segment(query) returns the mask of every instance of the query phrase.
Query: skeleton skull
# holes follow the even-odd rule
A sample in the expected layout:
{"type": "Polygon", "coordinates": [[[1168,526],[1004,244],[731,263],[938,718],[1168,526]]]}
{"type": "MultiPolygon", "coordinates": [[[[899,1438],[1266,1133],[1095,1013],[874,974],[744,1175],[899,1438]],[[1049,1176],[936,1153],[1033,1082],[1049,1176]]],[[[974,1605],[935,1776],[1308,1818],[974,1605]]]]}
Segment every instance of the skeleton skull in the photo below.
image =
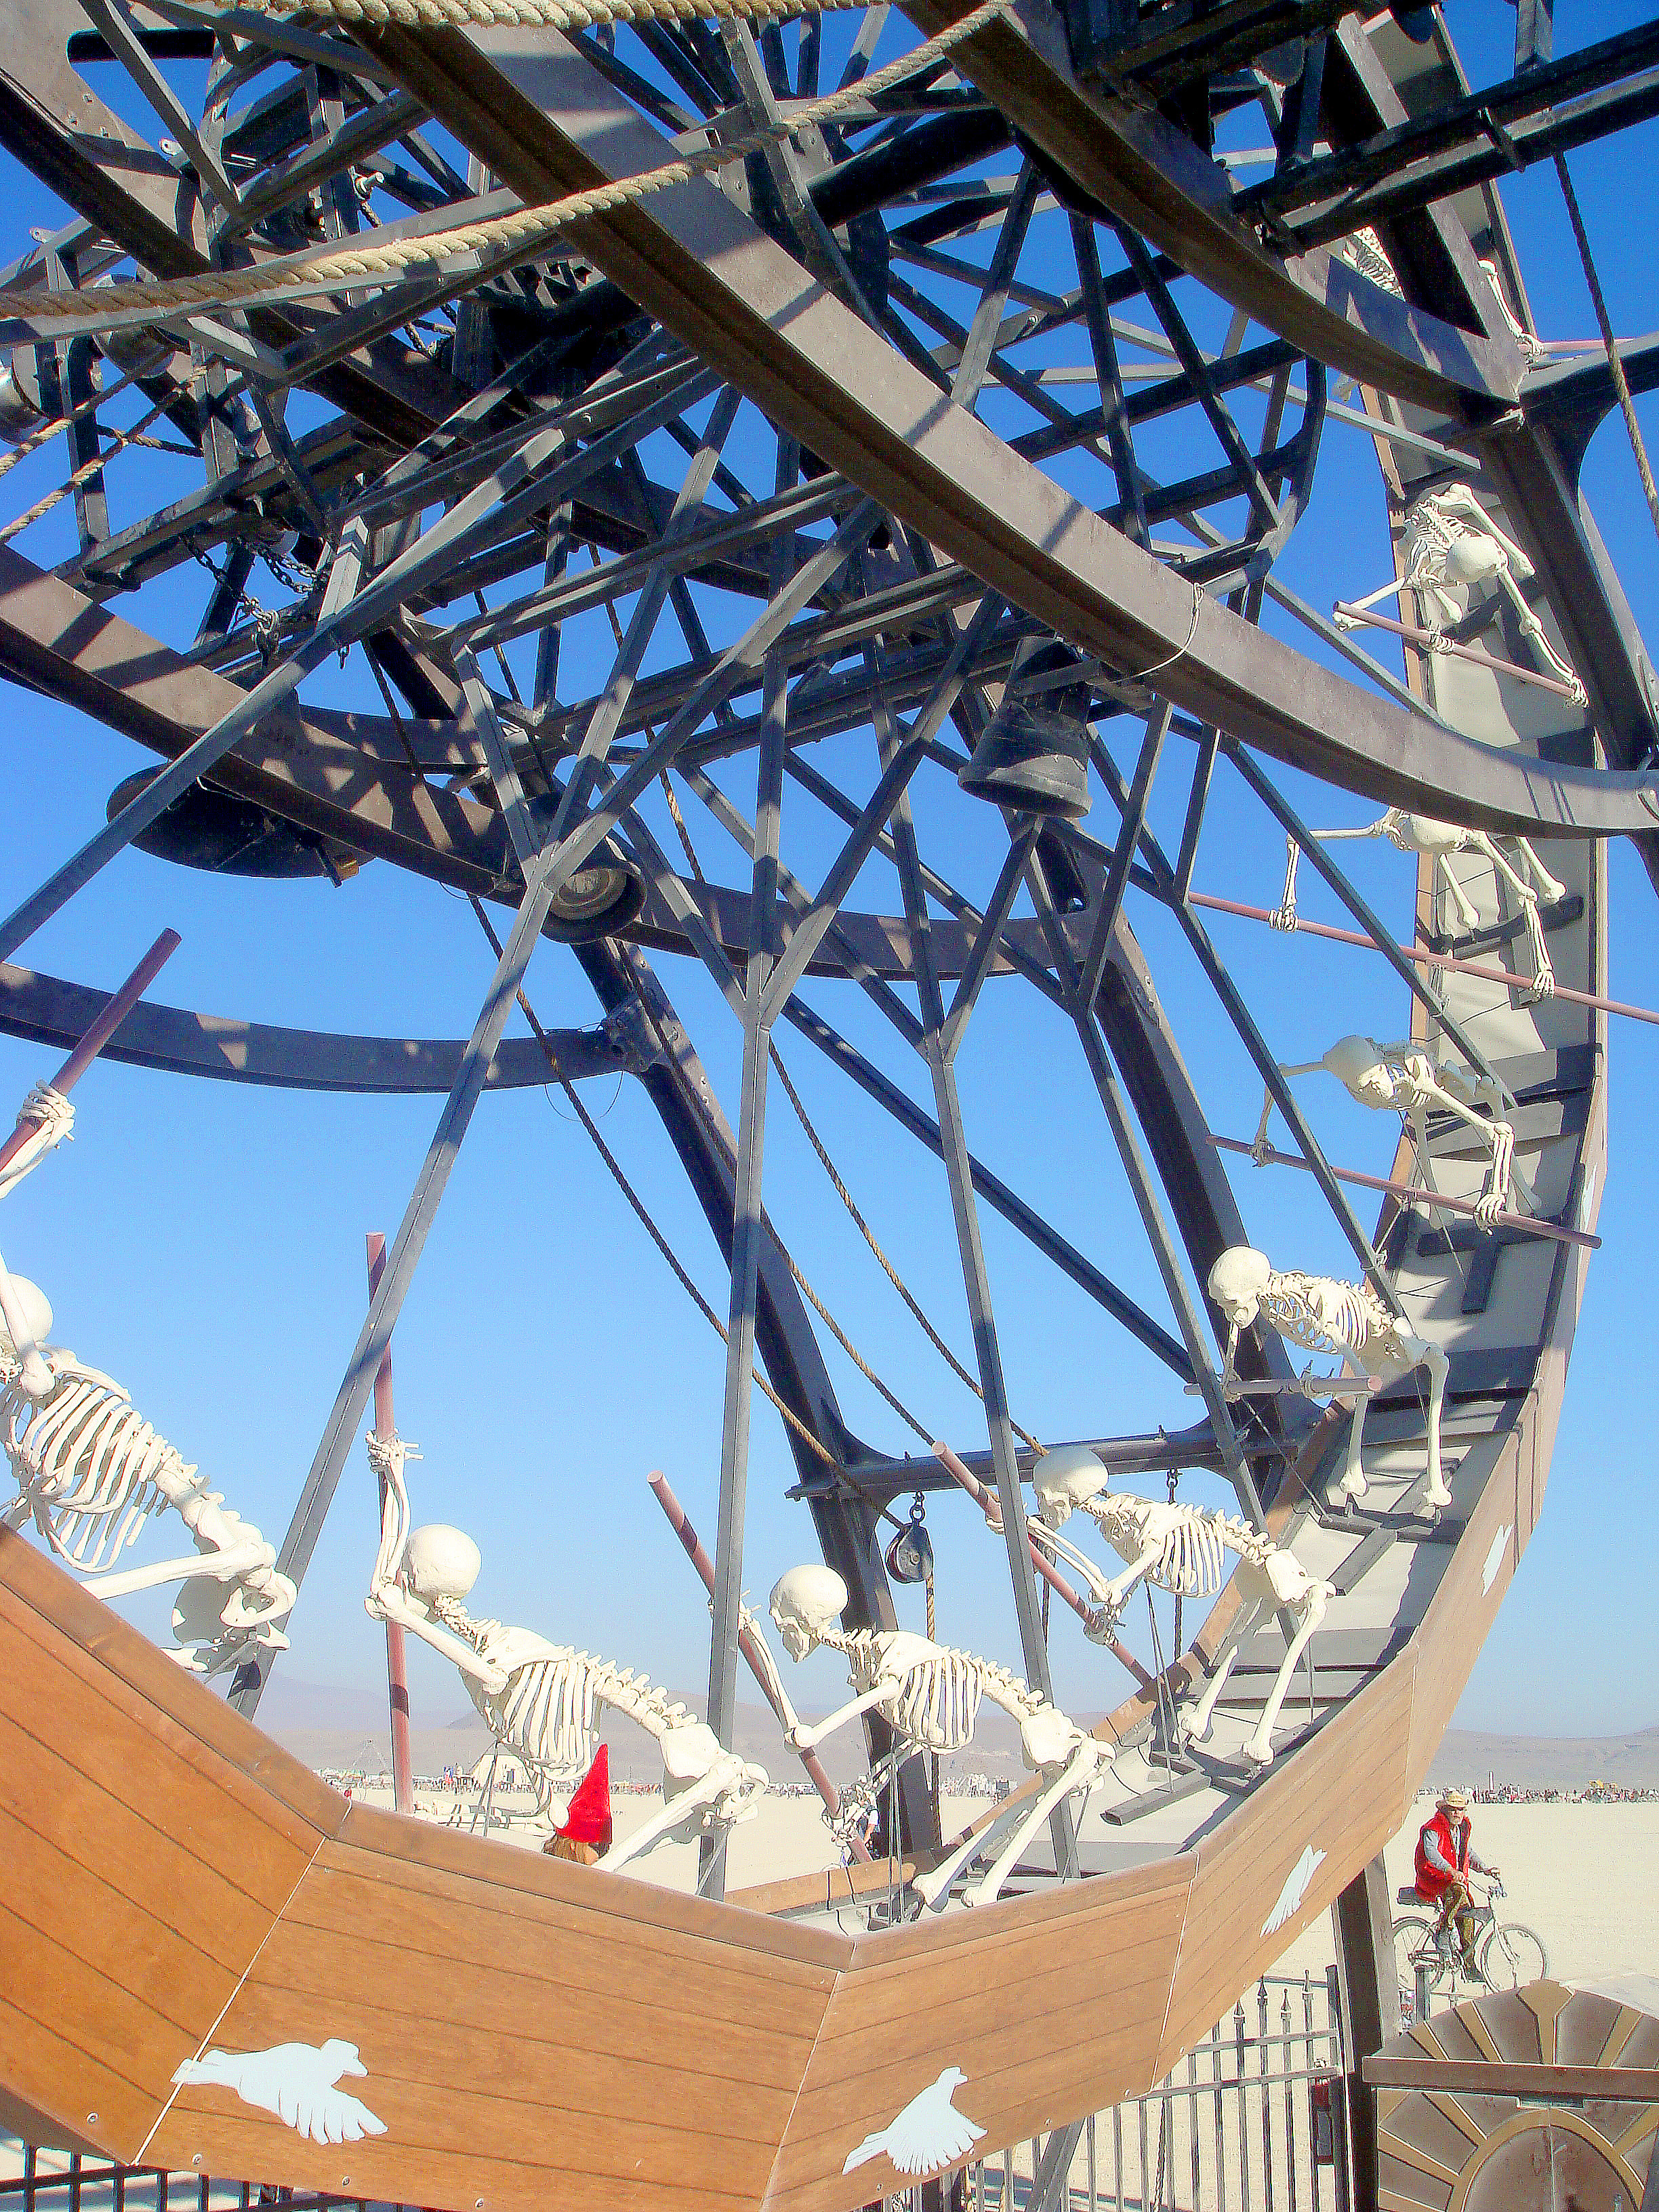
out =
{"type": "Polygon", "coordinates": [[[1216,1260],[1208,1276],[1208,1290],[1233,1328],[1239,1330],[1249,1327],[1257,1316],[1261,1297],[1273,1273],[1272,1264],[1265,1255],[1247,1245],[1231,1247],[1216,1260]]]}
{"type": "Polygon", "coordinates": [[[1323,1066],[1364,1103],[1383,1109],[1394,1104],[1395,1080],[1385,1063],[1382,1048],[1370,1037],[1352,1034],[1339,1040],[1323,1056],[1323,1066]]]}
{"type": "Polygon", "coordinates": [[[1084,1445],[1061,1446],[1042,1455],[1036,1463],[1033,1478],[1041,1517],[1047,1527],[1057,1530],[1085,1501],[1106,1489],[1106,1476],[1098,1457],[1084,1445]]]}
{"type": "Polygon", "coordinates": [[[791,1658],[799,1662],[837,1621],[848,1602],[848,1587],[838,1573],[825,1565],[808,1564],[792,1568],[781,1577],[772,1591],[768,1609],[791,1658]]]}
{"type": "Polygon", "coordinates": [[[410,1537],[404,1556],[404,1576],[413,1594],[429,1603],[441,1598],[464,1599],[471,1591],[481,1570],[481,1554],[476,1544],[465,1532],[447,1524],[428,1524],[416,1529],[410,1537]]]}

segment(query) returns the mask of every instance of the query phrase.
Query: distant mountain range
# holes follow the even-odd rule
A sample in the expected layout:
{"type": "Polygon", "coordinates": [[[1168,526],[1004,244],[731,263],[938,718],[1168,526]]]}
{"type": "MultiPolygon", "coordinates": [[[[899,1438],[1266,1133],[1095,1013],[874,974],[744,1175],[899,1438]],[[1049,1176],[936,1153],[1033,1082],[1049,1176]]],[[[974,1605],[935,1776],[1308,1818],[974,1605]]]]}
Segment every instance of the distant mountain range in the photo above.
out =
{"type": "MultiPolygon", "coordinates": [[[[1457,1730],[1449,1732],[1430,1770],[1431,1781],[1528,1788],[1580,1789],[1596,1780],[1626,1788],[1659,1787],[1659,1726],[1621,1735],[1591,1738],[1543,1738],[1457,1730]]],[[[313,1768],[377,1770],[390,1765],[386,1692],[362,1687],[335,1688],[286,1677],[276,1673],[259,1708],[258,1723],[277,1741],[313,1768]]],[[[416,1771],[434,1777],[447,1767],[469,1768],[489,1749],[489,1736],[475,1711],[441,1712],[412,1731],[416,1771]]],[[[1018,1780],[1024,1772],[1014,1723],[997,1710],[982,1705],[974,1746],[946,1762],[946,1771],[1018,1780]]],[[[738,1705],[736,1748],[779,1780],[796,1778],[800,1771],[769,1709],[758,1705],[738,1705]]],[[[657,1781],[661,1771],[650,1741],[629,1722],[617,1720],[605,1729],[617,1780],[657,1781]]],[[[842,1784],[863,1770],[860,1730],[852,1726],[828,1740],[821,1753],[832,1778],[842,1784]]],[[[680,1701],[700,1717],[706,1701],[697,1693],[680,1692],[680,1701]]],[[[1096,1717],[1078,1714],[1085,1725],[1096,1717]]]]}
{"type": "MultiPolygon", "coordinates": [[[[281,1745],[312,1768],[373,1772],[389,1769],[389,1733],[386,1692],[356,1687],[336,1688],[287,1678],[275,1674],[260,1705],[257,1723],[281,1745]]],[[[447,1768],[470,1769],[489,1749],[489,1737],[476,1711],[470,1708],[455,1714],[418,1715],[410,1735],[416,1774],[436,1778],[447,1768]]],[[[982,1705],[971,1750],[945,1761],[945,1775],[976,1773],[1016,1781],[1024,1776],[1018,1730],[1012,1720],[994,1708],[982,1705]]],[[[739,1703],[734,1747],[741,1755],[764,1766],[774,1780],[799,1779],[802,1771],[769,1708],[739,1703]]],[[[650,1739],[631,1722],[612,1717],[602,1732],[611,1747],[611,1771],[617,1781],[660,1782],[661,1765],[650,1739]]],[[[853,1724],[826,1741],[820,1755],[833,1780],[843,1784],[864,1771],[861,1729],[853,1724]]],[[[671,1693],[700,1718],[706,1710],[706,1698],[690,1692],[671,1693]]],[[[1078,1715],[1085,1724],[1096,1717],[1078,1715]]],[[[803,1718],[818,1717],[807,1708],[803,1718]]]]}
{"type": "Polygon", "coordinates": [[[1591,1738],[1523,1737],[1458,1730],[1449,1731],[1431,1768],[1431,1780],[1482,1785],[1493,1779],[1501,1787],[1579,1789],[1597,1781],[1624,1788],[1659,1788],[1659,1725],[1623,1735],[1591,1738]]]}

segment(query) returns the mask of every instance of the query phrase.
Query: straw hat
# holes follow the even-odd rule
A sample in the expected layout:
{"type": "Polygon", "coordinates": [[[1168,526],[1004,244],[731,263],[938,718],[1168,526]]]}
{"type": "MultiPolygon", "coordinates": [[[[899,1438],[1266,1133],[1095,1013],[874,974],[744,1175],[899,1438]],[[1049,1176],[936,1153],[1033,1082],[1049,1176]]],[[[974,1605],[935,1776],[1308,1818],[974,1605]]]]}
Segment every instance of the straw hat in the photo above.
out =
{"type": "Polygon", "coordinates": [[[1449,1788],[1442,1792],[1438,1800],[1439,1806],[1449,1810],[1461,1812],[1468,1808],[1469,1800],[1466,1792],[1458,1788],[1449,1788]]]}

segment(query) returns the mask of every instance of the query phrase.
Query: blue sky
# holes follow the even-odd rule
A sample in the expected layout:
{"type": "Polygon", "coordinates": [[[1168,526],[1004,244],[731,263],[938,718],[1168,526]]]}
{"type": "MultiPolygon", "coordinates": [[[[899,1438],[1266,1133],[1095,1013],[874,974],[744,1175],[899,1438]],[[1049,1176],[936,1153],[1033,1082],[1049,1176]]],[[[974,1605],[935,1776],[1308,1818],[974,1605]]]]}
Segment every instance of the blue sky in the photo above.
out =
{"type": "MultiPolygon", "coordinates": [[[[398,1424],[425,1455],[409,1469],[416,1517],[464,1524],[484,1553],[477,1608],[615,1656],[681,1689],[706,1680],[708,1621],[701,1592],[644,1486],[659,1466],[712,1540],[718,1472],[723,1350],[652,1250],[561,1098],[536,1090],[484,1100],[451,1183],[394,1343],[398,1424]]],[[[186,1081],[105,1064],[81,1085],[76,1135],[0,1213],[0,1250],[53,1298],[58,1340],[123,1380],[145,1413],[275,1541],[284,1528],[362,1316],[365,1230],[395,1230],[439,1103],[343,1098],[186,1081]]],[[[1545,1516],[1459,1710],[1464,1725],[1583,1734],[1659,1723],[1650,1443],[1657,1411],[1648,1285],[1659,1185],[1649,1133],[1659,1030],[1624,1022],[1612,1036],[1612,1159],[1545,1516]]],[[[344,887],[220,881],[127,853],[29,944],[21,957],[50,972],[112,986],[164,923],[185,939],[152,996],[221,1014],[399,1035],[465,1034],[493,958],[459,898],[374,864],[344,887]]],[[[983,1158],[1163,1319],[1168,1311],[1070,1033],[1017,986],[987,988],[959,1068],[970,1138],[983,1158]]],[[[988,1214],[984,1235],[1015,1414],[1046,1440],[1187,1422],[1195,1407],[1166,1374],[988,1214]]],[[[984,1442],[979,1408],[927,1346],[866,1253],[775,1090],[769,1127],[767,1201],[805,1270],[899,1395],[964,1449],[984,1442]]],[[[791,1072],[877,1235],[959,1354],[969,1347],[944,1177],[787,1031],[780,1037],[791,1072]]],[[[12,689],[0,720],[0,896],[8,908],[100,823],[107,792],[150,757],[74,712],[12,689]]],[[[1311,1060],[1345,1030],[1399,1034],[1405,1000],[1378,961],[1236,924],[1215,931],[1283,1060],[1311,1060]]],[[[361,1607],[376,1535],[372,1476],[360,1451],[348,1468],[292,1624],[295,1677],[366,1684],[380,1667],[380,1632],[361,1607]]],[[[1372,586],[1387,571],[1382,507],[1368,440],[1331,425],[1312,502],[1279,572],[1316,605],[1372,586]]],[[[1573,157],[1574,173],[1620,335],[1656,325],[1650,200],[1659,125],[1573,157]]],[[[1132,893],[1129,908],[1216,1128],[1248,1137],[1261,1092],[1166,917],[1132,893]]],[[[587,1086],[589,1109],[714,1305],[726,1297],[713,1244],[647,1100],[624,1080],[587,1086]]],[[[941,1635],[1012,1660],[1018,1652],[1000,1547],[945,1498],[933,1513],[941,1635]]],[[[1595,324],[1552,172],[1504,186],[1541,331],[1589,336],[1595,324]]],[[[756,1597],[814,1547],[779,1422],[757,1402],[744,1581],[756,1597]]],[[[1283,870],[1283,842],[1235,777],[1219,775],[1195,879],[1207,891],[1271,905],[1283,870]]],[[[1650,641],[1659,550],[1616,415],[1592,447],[1585,483],[1650,641]]],[[[1251,1233],[1284,1263],[1347,1272],[1347,1253],[1300,1176],[1235,1172],[1251,1233]]],[[[1651,888],[1631,852],[1612,853],[1612,993],[1659,1007],[1651,888]]],[[[930,785],[917,794],[924,843],[948,844],[963,888],[982,896],[1001,857],[986,811],[930,785]]],[[[700,967],[664,957],[658,964],[735,1120],[736,1029],[700,967]]],[[[811,983],[805,994],[926,1103],[926,1076],[850,988],[811,983]]],[[[1390,1134],[1327,1084],[1306,1092],[1333,1159],[1385,1172],[1390,1134]]],[[[1079,1711],[1116,1703],[1126,1678],[1057,1621],[1056,1692],[1079,1711]]],[[[544,1024],[591,1022],[596,1005],[569,954],[544,943],[527,986],[544,1024]]],[[[1504,73],[1513,11],[1474,0],[1449,13],[1477,82],[1504,73]]],[[[1402,934],[1409,928],[1412,870],[1397,854],[1351,847],[1354,874],[1402,934]]],[[[833,1347],[830,1360],[848,1419],[878,1446],[903,1449],[906,1432],[833,1347]]],[[[829,825],[794,798],[785,809],[784,858],[815,881],[833,844],[829,825]]],[[[193,575],[137,611],[162,635],[193,628],[206,579],[193,575]]],[[[1286,773],[1285,787],[1315,823],[1358,823],[1377,811],[1286,773]]],[[[419,1653],[413,1670],[416,1712],[447,1718],[462,1703],[453,1672],[419,1653]]],[[[0,1101],[18,1099],[57,1056],[0,1039],[0,1101]]],[[[1637,8],[1560,9],[1561,47],[1640,19],[1637,8]]],[[[1191,754],[1174,746],[1154,799],[1153,825],[1175,836],[1191,754]]],[[[54,218],[47,197],[8,163],[11,238],[54,218]]],[[[359,660],[307,696],[376,703],[359,660]]],[[[606,657],[592,630],[571,640],[569,696],[606,657]]],[[[691,810],[712,872],[738,881],[735,850],[691,810]]],[[[21,540],[44,562],[70,550],[61,514],[21,540]]],[[[858,901],[894,911],[891,878],[872,863],[858,901]]],[[[46,465],[13,476],[7,514],[46,487],[46,465]]],[[[1322,892],[1304,888],[1304,913],[1336,919],[1322,892]]],[[[147,460],[117,482],[143,499],[147,460]]]]}

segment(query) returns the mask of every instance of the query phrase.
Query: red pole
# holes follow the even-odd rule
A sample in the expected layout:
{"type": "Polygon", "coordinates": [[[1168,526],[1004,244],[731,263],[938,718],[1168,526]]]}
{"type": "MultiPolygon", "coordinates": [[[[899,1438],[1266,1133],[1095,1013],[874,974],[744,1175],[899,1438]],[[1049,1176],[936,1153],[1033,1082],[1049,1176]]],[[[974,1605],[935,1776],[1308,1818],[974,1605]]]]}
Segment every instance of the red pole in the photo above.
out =
{"type": "MultiPolygon", "coordinates": [[[[1401,957],[1420,965],[1466,975],[1516,988],[1525,988],[1528,980],[1500,967],[1464,960],[1419,947],[1395,946],[1401,957]]],[[[1659,1026],[1659,1012],[1580,991],[1558,983],[1553,994],[1557,1000],[1659,1026]]],[[[1291,934],[1305,934],[1376,952],[1382,950],[1372,938],[1358,933],[1297,919],[1291,934]]],[[[1267,908],[1194,892],[1189,896],[1193,905],[1272,925],[1275,916],[1267,908]]]]}
{"type": "MultiPolygon", "coordinates": [[[[714,1588],[714,1565],[665,1476],[653,1471],[647,1479],[671,1525],[712,1597],[714,1588]]],[[[813,1750],[797,1753],[833,1818],[840,1810],[840,1795],[813,1750]]],[[[764,1667],[756,1652],[754,1632],[743,1628],[738,1644],[781,1725],[784,1718],[774,1702],[764,1667]]],[[[870,1863],[870,1853],[860,1839],[854,1836],[848,1840],[853,1855],[861,1862],[870,1863]]]]}
{"type": "MultiPolygon", "coordinates": [[[[121,988],[112,995],[51,1079],[50,1087],[66,1096],[141,998],[145,988],[182,941],[176,931],[164,930],[121,988]]],[[[0,1147],[0,1172],[3,1170],[33,1132],[35,1124],[20,1120],[11,1136],[0,1147]]]]}
{"type": "MultiPolygon", "coordinates": [[[[394,1802],[397,1812],[412,1814],[414,1811],[409,1692],[407,1684],[405,1632],[401,1624],[386,1620],[386,1630],[394,1802]]],[[[395,1436],[391,1349],[388,1342],[377,1370],[374,1387],[375,1433],[384,1440],[395,1436]]],[[[367,1237],[368,1291],[371,1304],[385,1267],[385,1239],[381,1232],[369,1232],[367,1237]]],[[[386,1486],[384,1477],[380,1484],[381,1509],[384,1513],[386,1486]]]]}
{"type": "MultiPolygon", "coordinates": [[[[988,1522],[1000,1531],[1003,1526],[1000,1496],[977,1479],[948,1445],[937,1440],[932,1446],[940,1462],[980,1507],[988,1522]]],[[[1027,1543],[1033,1566],[1048,1585],[1082,1620],[1088,1618],[1088,1605],[1028,1534],[1027,1543]]],[[[1153,1687],[1153,1679],[1121,1641],[1114,1637],[1108,1639],[1107,1647],[1134,1676],[1143,1689],[1153,1687]]]]}
{"type": "MultiPolygon", "coordinates": [[[[1334,1167],[1330,1171],[1335,1180],[1472,1217],[1477,1212],[1476,1203],[1356,1170],[1334,1167]]],[[[1508,1211],[1498,1213],[1497,1222],[1540,1237],[1599,1250],[1601,1242],[1598,1235],[1508,1211]]],[[[1313,1172],[1310,1163],[1269,1146],[1264,1148],[1266,1163],[1313,1172]]],[[[1220,1149],[1255,1158],[1255,1148],[1249,1143],[1211,1133],[1212,1141],[1220,1149]]]]}

